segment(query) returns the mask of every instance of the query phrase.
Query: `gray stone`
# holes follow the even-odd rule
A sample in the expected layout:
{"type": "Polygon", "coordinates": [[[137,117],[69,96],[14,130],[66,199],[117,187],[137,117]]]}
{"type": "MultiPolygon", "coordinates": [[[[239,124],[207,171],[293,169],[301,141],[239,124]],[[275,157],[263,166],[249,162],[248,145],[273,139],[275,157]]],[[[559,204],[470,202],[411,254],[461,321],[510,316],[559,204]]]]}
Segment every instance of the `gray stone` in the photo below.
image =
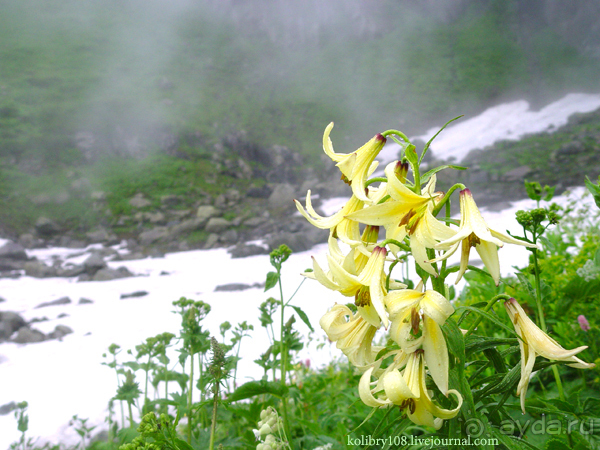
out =
{"type": "Polygon", "coordinates": [[[269,197],[268,202],[269,208],[273,209],[277,209],[290,208],[293,206],[293,200],[297,194],[297,193],[293,186],[289,184],[284,183],[280,184],[277,184],[269,197]]]}
{"type": "Polygon", "coordinates": [[[194,218],[185,220],[180,223],[175,225],[170,228],[171,235],[177,236],[183,234],[187,234],[202,229],[208,220],[209,219],[197,218],[194,218]]]}
{"type": "Polygon", "coordinates": [[[56,223],[50,219],[45,217],[41,217],[36,221],[35,228],[36,231],[39,235],[48,237],[56,234],[61,230],[56,223]]]}
{"type": "Polygon", "coordinates": [[[135,208],[144,208],[149,206],[153,203],[151,201],[145,198],[143,194],[139,193],[140,194],[137,194],[129,200],[130,205],[135,208]]]}
{"type": "Polygon", "coordinates": [[[82,265],[78,265],[68,264],[67,266],[56,269],[56,275],[60,277],[64,277],[68,278],[78,276],[86,272],[86,268],[82,265]]]}
{"type": "Polygon", "coordinates": [[[222,193],[215,198],[214,204],[216,208],[223,209],[227,206],[227,198],[222,193]]]}
{"type": "Polygon", "coordinates": [[[219,233],[224,231],[228,229],[231,225],[231,223],[225,219],[216,217],[209,218],[209,220],[204,229],[210,233],[219,233]]]}
{"type": "Polygon", "coordinates": [[[71,299],[67,296],[48,302],[44,302],[36,306],[34,309],[37,309],[50,306],[54,306],[68,304],[72,303],[71,299]]]}
{"type": "Polygon", "coordinates": [[[86,272],[90,274],[94,274],[99,270],[107,267],[106,263],[103,258],[99,253],[94,252],[83,262],[83,266],[86,272]]]}
{"type": "Polygon", "coordinates": [[[55,328],[52,332],[48,334],[47,338],[50,339],[55,339],[62,340],[63,337],[69,334],[73,333],[73,331],[70,327],[63,325],[57,325],[55,328]]]}
{"type": "Polygon", "coordinates": [[[219,215],[219,210],[213,206],[211,205],[201,205],[203,206],[199,206],[196,213],[196,217],[201,220],[203,220],[205,224],[210,218],[215,217],[219,215]]]}
{"type": "Polygon", "coordinates": [[[119,267],[118,269],[108,268],[101,269],[96,272],[92,278],[93,281],[107,281],[115,279],[125,278],[134,276],[134,274],[129,271],[126,267],[119,267]]]}
{"type": "Polygon", "coordinates": [[[168,194],[170,195],[166,195],[162,196],[160,200],[162,205],[170,207],[175,206],[180,204],[182,200],[181,197],[173,194],[168,194]]]}
{"type": "Polygon", "coordinates": [[[166,239],[169,235],[169,231],[167,227],[156,227],[152,229],[144,232],[139,235],[139,238],[141,245],[148,245],[158,241],[166,239]]]}
{"type": "Polygon", "coordinates": [[[220,240],[223,242],[230,243],[234,243],[238,241],[238,234],[236,230],[232,229],[226,231],[220,236],[220,240]]]}
{"type": "Polygon", "coordinates": [[[26,275],[37,278],[41,278],[52,277],[57,276],[57,269],[53,267],[48,266],[42,262],[35,260],[30,261],[26,261],[22,266],[25,271],[26,275]]]}
{"type": "Polygon", "coordinates": [[[162,224],[166,223],[166,218],[165,216],[162,212],[158,211],[156,212],[147,212],[143,213],[143,216],[144,220],[153,224],[162,224]]]}
{"type": "Polygon", "coordinates": [[[241,283],[230,283],[228,284],[215,286],[217,287],[213,290],[216,292],[226,292],[241,291],[246,290],[252,288],[252,286],[247,284],[241,283]]]}
{"type": "Polygon", "coordinates": [[[256,255],[267,254],[269,253],[269,250],[257,245],[251,244],[239,244],[234,247],[228,250],[228,252],[232,258],[243,258],[256,255]]]}
{"type": "Polygon", "coordinates": [[[18,313],[10,311],[0,311],[0,341],[9,339],[11,335],[22,327],[26,325],[26,322],[18,313]]]}
{"type": "Polygon", "coordinates": [[[528,166],[520,166],[505,173],[503,178],[507,181],[521,181],[531,172],[531,168],[528,166]]]}
{"type": "Polygon", "coordinates": [[[16,335],[12,340],[13,342],[21,344],[33,343],[45,341],[46,337],[41,331],[27,327],[21,327],[18,331],[16,335]]]}
{"type": "Polygon", "coordinates": [[[141,290],[143,291],[137,291],[130,293],[122,294],[120,295],[120,299],[136,298],[141,297],[148,295],[148,293],[149,292],[141,290]]]}
{"type": "Polygon", "coordinates": [[[110,240],[113,240],[115,236],[110,233],[104,228],[98,228],[87,233],[86,232],[86,237],[93,243],[99,243],[106,242],[110,240]]]}
{"type": "Polygon", "coordinates": [[[30,233],[26,233],[19,236],[18,242],[24,247],[30,249],[40,245],[42,241],[31,234],[30,233]]]}
{"type": "Polygon", "coordinates": [[[92,300],[85,298],[80,298],[78,302],[78,304],[82,305],[83,304],[92,304],[94,303],[93,300],[92,300]]]}
{"type": "Polygon", "coordinates": [[[268,199],[272,192],[272,190],[268,185],[264,185],[260,187],[251,187],[246,191],[246,195],[249,197],[254,198],[261,198],[268,199]]]}
{"type": "Polygon", "coordinates": [[[213,233],[211,233],[208,237],[205,243],[204,248],[206,249],[213,248],[218,242],[219,237],[217,234],[213,233]]]}
{"type": "Polygon", "coordinates": [[[19,244],[15,243],[10,240],[0,247],[0,258],[6,258],[18,260],[27,260],[28,257],[23,246],[19,244]]]}

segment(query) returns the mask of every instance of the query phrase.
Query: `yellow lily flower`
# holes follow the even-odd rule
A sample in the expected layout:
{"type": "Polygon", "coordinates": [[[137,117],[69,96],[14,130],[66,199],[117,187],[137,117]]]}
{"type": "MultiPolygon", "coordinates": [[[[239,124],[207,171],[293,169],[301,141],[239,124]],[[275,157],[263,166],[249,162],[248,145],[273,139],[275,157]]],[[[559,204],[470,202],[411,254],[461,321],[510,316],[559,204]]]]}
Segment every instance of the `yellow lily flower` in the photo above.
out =
{"type": "Polygon", "coordinates": [[[359,383],[359,395],[362,401],[369,406],[376,407],[382,407],[392,405],[398,405],[405,410],[410,420],[415,424],[429,426],[439,429],[443,425],[443,420],[455,417],[461,408],[463,399],[460,393],[455,390],[448,390],[446,395],[450,393],[456,396],[458,403],[457,407],[451,410],[443,409],[433,403],[431,395],[426,386],[426,377],[425,364],[422,351],[416,351],[409,355],[404,369],[401,373],[398,367],[403,361],[398,364],[394,363],[391,370],[386,370],[375,383],[373,389],[371,379],[375,367],[371,367],[363,374],[359,383]]]}
{"type": "Polygon", "coordinates": [[[442,295],[432,290],[425,291],[405,289],[390,292],[384,299],[391,321],[390,336],[406,353],[411,353],[422,347],[430,373],[439,389],[445,394],[448,392],[448,380],[449,362],[447,346],[441,327],[449,316],[453,314],[454,309],[448,300],[442,295]]]}
{"type": "Polygon", "coordinates": [[[377,329],[363,318],[360,313],[353,313],[346,305],[336,304],[321,319],[319,323],[331,341],[336,343],[336,347],[342,351],[353,365],[362,368],[374,363],[376,355],[384,347],[376,346],[372,346],[372,341],[377,329]]]}
{"type": "Polygon", "coordinates": [[[361,315],[374,326],[378,328],[382,321],[386,329],[389,321],[384,304],[384,297],[387,293],[385,286],[386,276],[384,270],[384,265],[387,254],[387,249],[380,247],[375,247],[363,269],[359,272],[351,272],[347,270],[350,264],[343,265],[329,253],[327,257],[330,271],[326,273],[313,257],[313,270],[314,278],[326,287],[332,290],[339,291],[342,295],[355,297],[355,302],[361,315]]]}
{"type": "Polygon", "coordinates": [[[459,282],[467,268],[469,259],[470,248],[474,247],[479,254],[485,266],[489,271],[496,285],[499,285],[500,269],[498,255],[498,247],[502,247],[506,243],[514,244],[529,247],[536,247],[536,245],[519,240],[505,234],[490,229],[484,220],[477,206],[469,189],[465,189],[460,192],[460,200],[461,220],[458,232],[453,236],[435,245],[435,250],[446,250],[445,254],[431,262],[449,258],[462,244],[462,251],[459,271],[455,283],[459,282]]]}
{"type": "Polygon", "coordinates": [[[387,140],[380,134],[375,135],[373,138],[353,153],[347,154],[336,153],[333,149],[333,145],[329,136],[334,124],[332,122],[326,127],[323,138],[323,147],[324,151],[336,164],[343,174],[343,178],[350,183],[353,193],[357,198],[367,202],[368,199],[365,193],[365,184],[369,175],[374,172],[378,164],[375,159],[382,149],[387,140]]]}
{"type": "MultiPolygon", "coordinates": [[[[455,235],[456,231],[447,226],[433,216],[432,212],[440,195],[435,192],[436,178],[434,174],[422,191],[421,195],[415,194],[395,175],[396,163],[390,163],[386,168],[385,172],[388,179],[387,191],[392,199],[384,203],[371,206],[350,213],[346,218],[371,225],[383,225],[386,229],[386,238],[401,241],[408,235],[410,239],[410,246],[412,255],[419,266],[432,275],[437,277],[437,273],[433,267],[427,255],[427,248],[433,248],[439,242],[450,238],[455,235]]],[[[396,254],[398,247],[394,245],[390,245],[391,250],[396,254]]]]}
{"type": "Polygon", "coordinates": [[[521,378],[517,388],[517,393],[520,397],[522,412],[525,413],[525,399],[528,386],[537,355],[541,356],[550,360],[570,362],[569,367],[583,369],[590,369],[596,366],[592,363],[587,363],[574,356],[587,348],[587,346],[583,346],[570,350],[565,349],[553,339],[541,330],[526,314],[522,308],[513,297],[505,302],[505,307],[517,333],[520,336],[519,343],[521,355],[521,378]]]}

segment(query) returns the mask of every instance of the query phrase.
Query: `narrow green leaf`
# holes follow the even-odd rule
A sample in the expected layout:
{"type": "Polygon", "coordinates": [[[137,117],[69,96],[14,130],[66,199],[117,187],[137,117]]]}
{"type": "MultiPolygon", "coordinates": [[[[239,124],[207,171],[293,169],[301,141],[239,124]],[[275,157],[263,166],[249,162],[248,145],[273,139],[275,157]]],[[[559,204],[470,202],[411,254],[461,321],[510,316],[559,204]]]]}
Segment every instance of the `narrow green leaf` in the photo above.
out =
{"type": "Polygon", "coordinates": [[[458,170],[465,170],[468,168],[456,165],[443,165],[430,170],[421,176],[421,181],[422,183],[426,183],[431,177],[431,176],[440,171],[448,168],[458,170]]]}
{"type": "Polygon", "coordinates": [[[264,292],[265,292],[276,286],[279,280],[279,274],[276,272],[268,272],[267,275],[266,279],[264,292]]]}
{"type": "Polygon", "coordinates": [[[468,306],[461,306],[456,309],[457,313],[459,311],[466,310],[474,312],[480,315],[494,323],[512,335],[516,335],[515,331],[507,326],[499,319],[497,317],[490,313],[477,308],[475,308],[468,306]]]}
{"type": "Polygon", "coordinates": [[[420,164],[423,159],[432,142],[450,123],[463,117],[463,115],[454,118],[445,123],[440,129],[426,144],[420,157],[419,162],[420,164]]]}
{"type": "Polygon", "coordinates": [[[271,394],[278,397],[282,397],[288,389],[284,387],[278,382],[271,382],[263,380],[258,381],[251,381],[242,385],[233,392],[227,399],[228,402],[233,402],[253,397],[262,394],[271,394]]]}
{"type": "Polygon", "coordinates": [[[292,305],[288,305],[292,307],[301,319],[308,327],[311,331],[311,332],[315,332],[309,321],[308,317],[304,311],[299,307],[292,305]]]}

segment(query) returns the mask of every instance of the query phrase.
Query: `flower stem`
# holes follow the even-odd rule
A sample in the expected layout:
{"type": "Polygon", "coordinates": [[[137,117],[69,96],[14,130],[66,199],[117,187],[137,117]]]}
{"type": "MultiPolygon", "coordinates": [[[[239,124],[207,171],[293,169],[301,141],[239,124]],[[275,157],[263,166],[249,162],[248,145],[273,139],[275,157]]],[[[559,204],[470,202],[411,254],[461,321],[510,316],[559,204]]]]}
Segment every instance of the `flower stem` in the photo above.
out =
{"type": "Polygon", "coordinates": [[[193,352],[190,356],[190,376],[188,392],[188,426],[187,441],[191,446],[192,434],[192,425],[193,421],[192,416],[192,393],[193,389],[194,367],[194,363],[193,352]]]}
{"type": "MultiPolygon", "coordinates": [[[[543,332],[547,334],[547,327],[545,321],[542,304],[540,271],[537,252],[537,248],[532,248],[535,271],[536,299],[540,327],[543,332]]],[[[559,394],[560,400],[565,401],[566,399],[559,371],[557,366],[553,364],[552,369],[559,394]]],[[[537,236],[534,231],[533,238],[534,244],[537,244],[537,236]]]]}
{"type": "MultiPolygon", "coordinates": [[[[280,360],[281,366],[280,370],[281,374],[281,382],[284,393],[286,387],[287,352],[287,348],[284,342],[284,310],[286,305],[284,301],[281,277],[281,265],[277,266],[278,278],[278,282],[280,294],[280,305],[281,309],[280,322],[280,360]]],[[[287,396],[283,393],[282,398],[282,411],[285,433],[287,436],[291,447],[291,437],[287,407],[287,396]]]]}
{"type": "MultiPolygon", "coordinates": [[[[486,307],[482,310],[486,312],[490,310],[497,301],[502,299],[504,300],[508,300],[512,297],[506,294],[498,294],[490,300],[486,306],[486,307]]],[[[481,316],[478,316],[474,323],[470,326],[465,335],[465,337],[471,334],[476,328],[479,324],[483,318],[483,316],[479,315],[481,316]]]]}

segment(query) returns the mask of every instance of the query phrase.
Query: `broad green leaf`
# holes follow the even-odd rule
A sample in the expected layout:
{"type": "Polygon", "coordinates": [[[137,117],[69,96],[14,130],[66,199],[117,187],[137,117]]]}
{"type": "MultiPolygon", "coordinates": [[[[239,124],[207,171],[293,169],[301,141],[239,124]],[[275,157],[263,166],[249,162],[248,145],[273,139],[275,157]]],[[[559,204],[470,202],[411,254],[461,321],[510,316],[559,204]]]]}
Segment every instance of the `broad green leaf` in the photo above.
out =
{"type": "Polygon", "coordinates": [[[194,448],[192,447],[186,442],[178,438],[174,438],[176,439],[173,439],[173,442],[176,446],[178,450],[194,450],[194,448]]]}
{"type": "Polygon", "coordinates": [[[272,288],[278,283],[279,279],[279,274],[275,272],[268,272],[267,275],[266,279],[264,293],[272,288]]]}
{"type": "Polygon", "coordinates": [[[287,391],[289,389],[278,382],[271,382],[263,380],[259,381],[251,381],[242,385],[233,392],[227,399],[228,402],[233,402],[253,397],[257,395],[266,394],[271,394],[278,397],[282,397],[287,391]]]}
{"type": "Polygon", "coordinates": [[[292,307],[301,319],[308,327],[311,331],[311,332],[315,332],[309,321],[308,317],[304,311],[299,307],[292,305],[288,305],[292,307]]]}
{"type": "Polygon", "coordinates": [[[599,209],[600,207],[600,176],[599,178],[598,185],[593,184],[591,180],[586,176],[585,180],[585,184],[588,189],[592,195],[596,204],[599,209]]]}

